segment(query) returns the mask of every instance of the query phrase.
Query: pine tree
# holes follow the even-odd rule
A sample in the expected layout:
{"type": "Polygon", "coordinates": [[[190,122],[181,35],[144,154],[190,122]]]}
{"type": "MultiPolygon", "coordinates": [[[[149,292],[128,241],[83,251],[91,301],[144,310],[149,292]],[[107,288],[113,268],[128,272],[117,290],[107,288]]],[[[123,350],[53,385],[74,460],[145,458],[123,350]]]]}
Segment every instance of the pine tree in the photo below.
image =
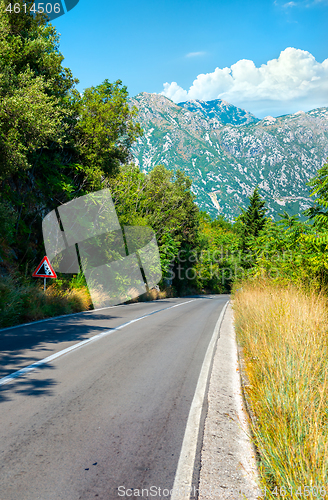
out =
{"type": "Polygon", "coordinates": [[[243,250],[246,250],[250,245],[252,239],[257,237],[259,233],[264,226],[266,221],[265,215],[267,210],[265,207],[265,201],[261,197],[259,193],[258,186],[256,186],[253,193],[249,198],[249,205],[246,210],[242,209],[242,213],[239,219],[242,223],[242,244],[243,250]]]}

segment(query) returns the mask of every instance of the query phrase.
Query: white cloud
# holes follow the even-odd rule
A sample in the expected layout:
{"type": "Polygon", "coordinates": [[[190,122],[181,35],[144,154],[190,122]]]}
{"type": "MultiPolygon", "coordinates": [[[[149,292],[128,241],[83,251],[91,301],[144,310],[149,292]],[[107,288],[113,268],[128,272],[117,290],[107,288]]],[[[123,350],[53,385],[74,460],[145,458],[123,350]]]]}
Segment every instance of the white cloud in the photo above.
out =
{"type": "Polygon", "coordinates": [[[294,1],[292,1],[285,3],[283,6],[284,8],[293,7],[297,5],[294,1]]]}
{"type": "Polygon", "coordinates": [[[190,58],[202,56],[206,54],[206,53],[202,51],[197,51],[199,52],[191,52],[185,55],[187,56],[184,57],[190,58]]]}
{"type": "Polygon", "coordinates": [[[282,51],[277,59],[271,60],[257,68],[253,61],[244,59],[238,61],[230,67],[217,68],[211,73],[198,75],[189,90],[185,90],[175,82],[165,83],[162,94],[177,102],[195,99],[210,100],[219,98],[247,109],[260,117],[266,114],[274,115],[295,112],[301,109],[307,110],[322,106],[328,106],[328,58],[321,63],[317,62],[312,54],[306,51],[289,47],[282,51]]]}

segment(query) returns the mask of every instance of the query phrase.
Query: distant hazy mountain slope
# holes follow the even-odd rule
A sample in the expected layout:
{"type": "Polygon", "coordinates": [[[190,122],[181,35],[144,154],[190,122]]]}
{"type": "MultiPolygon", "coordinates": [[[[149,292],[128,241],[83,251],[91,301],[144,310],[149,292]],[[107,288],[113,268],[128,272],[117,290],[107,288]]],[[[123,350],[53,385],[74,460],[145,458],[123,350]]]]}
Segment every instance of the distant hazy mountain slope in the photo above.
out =
{"type": "Polygon", "coordinates": [[[258,122],[245,125],[225,125],[218,119],[217,114],[211,118],[205,117],[204,113],[195,112],[178,105],[162,95],[142,93],[129,101],[139,109],[137,119],[144,130],[144,135],[138,140],[133,149],[134,156],[143,171],[148,171],[158,164],[163,164],[173,170],[180,168],[190,176],[193,182],[193,191],[197,196],[196,200],[201,209],[205,210],[213,216],[222,213],[231,219],[240,213],[240,206],[244,207],[255,186],[259,184],[261,194],[266,199],[270,214],[275,214],[283,209],[295,214],[309,206],[309,191],[306,184],[328,157],[328,108],[321,108],[305,113],[301,112],[276,118],[268,117],[258,122]]]}
{"type": "Polygon", "coordinates": [[[254,115],[243,109],[236,107],[221,99],[211,100],[212,101],[194,100],[178,103],[178,105],[190,111],[195,112],[201,115],[206,119],[216,118],[224,124],[243,125],[251,123],[255,123],[259,121],[254,115]]]}

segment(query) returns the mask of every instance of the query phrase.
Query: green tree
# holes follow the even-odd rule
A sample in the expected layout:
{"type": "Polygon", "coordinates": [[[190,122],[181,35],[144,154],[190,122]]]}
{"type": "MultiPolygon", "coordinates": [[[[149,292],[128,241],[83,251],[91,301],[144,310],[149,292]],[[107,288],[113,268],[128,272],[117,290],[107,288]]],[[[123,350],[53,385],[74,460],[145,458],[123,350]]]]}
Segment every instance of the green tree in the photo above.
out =
{"type": "Polygon", "coordinates": [[[265,202],[261,197],[257,186],[254,190],[253,194],[249,198],[249,204],[246,210],[242,209],[242,213],[239,217],[241,224],[241,237],[243,251],[247,249],[251,246],[252,241],[259,235],[259,233],[263,228],[265,224],[266,220],[265,213],[266,215],[265,202]]]}
{"type": "MultiPolygon", "coordinates": [[[[319,232],[326,233],[328,229],[328,164],[326,163],[319,169],[316,175],[308,184],[313,189],[311,194],[315,199],[313,206],[308,209],[303,214],[306,215],[313,221],[315,227],[319,232]]],[[[328,241],[324,234],[319,235],[328,241]]]]}
{"type": "Polygon", "coordinates": [[[278,215],[280,218],[280,219],[277,224],[281,224],[289,228],[291,228],[297,225],[299,221],[299,216],[297,215],[290,215],[285,209],[283,212],[278,214],[278,215]]]}
{"type": "Polygon", "coordinates": [[[191,182],[186,175],[178,171],[174,173],[161,165],[157,166],[148,174],[144,174],[134,165],[128,165],[121,168],[118,175],[107,180],[121,225],[149,225],[155,232],[159,246],[163,272],[167,273],[170,268],[176,276],[175,285],[178,291],[182,291],[187,286],[184,277],[184,273],[180,273],[181,281],[177,269],[180,263],[178,258],[179,250],[184,256],[197,247],[199,235],[199,210],[194,201],[194,195],[190,192],[191,182]]]}
{"type": "MultiPolygon", "coordinates": [[[[58,36],[54,28],[47,24],[44,17],[26,14],[21,6],[20,13],[9,13],[6,9],[8,2],[0,0],[0,211],[9,210],[12,214],[11,221],[16,221],[13,246],[21,248],[19,258],[39,242],[40,226],[36,227],[37,214],[41,217],[47,210],[52,198],[42,192],[37,173],[38,164],[45,151],[56,144],[57,149],[63,148],[70,109],[66,98],[76,82],[69,69],[62,67],[63,57],[58,48],[58,36]],[[34,232],[33,245],[29,238],[34,232]]],[[[48,159],[45,163],[52,172],[52,166],[48,159]]],[[[33,2],[27,2],[28,9],[33,2]]]]}
{"type": "Polygon", "coordinates": [[[115,83],[111,83],[106,79],[102,84],[86,89],[77,106],[79,120],[78,118],[74,129],[77,153],[81,164],[87,166],[88,176],[91,172],[94,178],[99,178],[117,173],[120,165],[127,163],[131,158],[130,149],[133,143],[142,133],[140,125],[132,120],[136,113],[136,109],[130,110],[127,100],[128,94],[126,86],[122,86],[122,82],[118,79],[115,83]]]}
{"type": "MultiPolygon", "coordinates": [[[[119,80],[111,85],[106,79],[103,84],[86,90],[82,96],[74,87],[78,80],[73,78],[71,71],[62,65],[63,57],[59,50],[59,37],[54,27],[48,24],[44,16],[34,16],[21,9],[20,13],[11,14],[4,9],[8,5],[4,0],[0,1],[0,206],[12,208],[16,213],[12,220],[16,220],[14,247],[20,261],[37,259],[37,251],[43,251],[41,228],[41,221],[47,212],[77,196],[102,188],[107,177],[117,172],[119,166],[129,159],[129,150],[132,143],[141,132],[139,125],[134,123],[134,110],[130,110],[127,103],[127,90],[119,80]]],[[[33,2],[27,2],[27,9],[33,2]]]]}
{"type": "Polygon", "coordinates": [[[206,212],[200,212],[199,217],[200,221],[199,236],[199,243],[197,247],[197,259],[192,268],[196,271],[196,277],[194,281],[197,289],[209,292],[224,293],[230,292],[232,282],[240,273],[240,265],[238,252],[239,236],[233,231],[232,226],[224,217],[218,216],[214,221],[206,212]]]}
{"type": "Polygon", "coordinates": [[[166,169],[163,165],[158,165],[149,173],[149,182],[147,192],[148,198],[145,212],[149,214],[149,222],[156,230],[159,235],[165,232],[165,228],[169,228],[171,234],[176,240],[182,244],[195,246],[197,238],[199,224],[198,217],[199,210],[194,201],[195,197],[190,190],[192,183],[188,176],[182,172],[178,170],[174,173],[166,169]]]}
{"type": "Polygon", "coordinates": [[[63,58],[58,48],[58,36],[51,25],[47,25],[43,17],[25,14],[22,7],[20,13],[11,14],[4,8],[9,4],[3,0],[0,0],[0,182],[16,173],[32,168],[33,162],[33,153],[37,152],[50,141],[60,141],[62,134],[62,124],[65,113],[64,98],[75,82],[69,70],[61,65],[63,58]]]}

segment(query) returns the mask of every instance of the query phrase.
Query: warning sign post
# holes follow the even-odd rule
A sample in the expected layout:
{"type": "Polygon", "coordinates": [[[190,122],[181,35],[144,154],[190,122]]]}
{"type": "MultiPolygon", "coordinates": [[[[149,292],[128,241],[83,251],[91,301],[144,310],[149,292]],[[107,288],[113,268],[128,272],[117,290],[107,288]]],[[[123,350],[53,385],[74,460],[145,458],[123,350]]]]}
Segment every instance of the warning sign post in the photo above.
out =
{"type": "Polygon", "coordinates": [[[46,279],[49,278],[57,278],[57,276],[52,266],[51,265],[49,260],[47,256],[45,256],[37,267],[33,274],[32,273],[32,277],[37,277],[44,278],[44,292],[46,289],[46,279]]]}

